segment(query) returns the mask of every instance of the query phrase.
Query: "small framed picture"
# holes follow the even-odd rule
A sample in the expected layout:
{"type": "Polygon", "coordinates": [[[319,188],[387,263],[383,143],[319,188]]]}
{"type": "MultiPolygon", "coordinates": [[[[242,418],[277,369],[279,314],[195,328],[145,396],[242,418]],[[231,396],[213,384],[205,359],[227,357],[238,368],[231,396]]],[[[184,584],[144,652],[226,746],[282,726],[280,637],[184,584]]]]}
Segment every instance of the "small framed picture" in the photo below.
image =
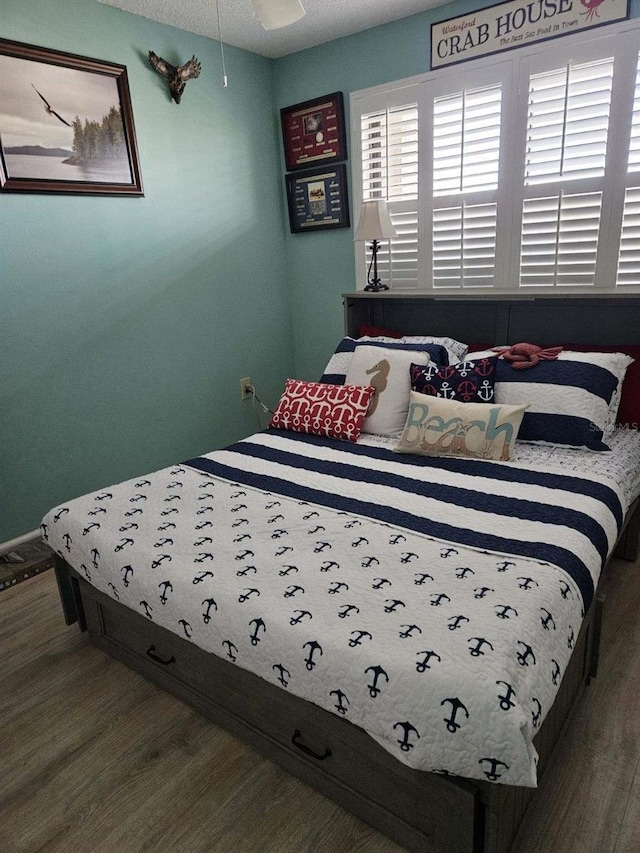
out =
{"type": "Polygon", "coordinates": [[[306,168],[321,162],[347,160],[347,154],[343,99],[343,92],[336,92],[328,95],[281,109],[281,120],[286,166],[287,171],[306,168]]]}
{"type": "Polygon", "coordinates": [[[290,226],[292,233],[346,227],[350,226],[346,168],[345,164],[339,164],[287,175],[286,179],[290,226]]]}
{"type": "Polygon", "coordinates": [[[126,66],[6,40],[0,40],[0,190],[8,192],[87,194],[143,195],[126,66]]]}

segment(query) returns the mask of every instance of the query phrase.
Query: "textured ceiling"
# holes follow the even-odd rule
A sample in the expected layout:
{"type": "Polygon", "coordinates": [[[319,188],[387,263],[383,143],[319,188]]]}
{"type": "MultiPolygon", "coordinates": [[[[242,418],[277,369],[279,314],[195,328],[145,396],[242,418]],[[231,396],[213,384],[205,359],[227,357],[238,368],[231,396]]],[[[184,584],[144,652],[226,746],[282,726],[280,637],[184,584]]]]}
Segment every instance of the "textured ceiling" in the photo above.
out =
{"type": "MultiPolygon", "coordinates": [[[[218,0],[222,42],[268,57],[276,58],[417,13],[443,4],[446,0],[301,0],[307,14],[299,21],[280,30],[264,31],[255,15],[250,0],[218,0]]],[[[102,3],[166,24],[216,39],[220,36],[217,24],[216,0],[97,0],[102,3]]]]}

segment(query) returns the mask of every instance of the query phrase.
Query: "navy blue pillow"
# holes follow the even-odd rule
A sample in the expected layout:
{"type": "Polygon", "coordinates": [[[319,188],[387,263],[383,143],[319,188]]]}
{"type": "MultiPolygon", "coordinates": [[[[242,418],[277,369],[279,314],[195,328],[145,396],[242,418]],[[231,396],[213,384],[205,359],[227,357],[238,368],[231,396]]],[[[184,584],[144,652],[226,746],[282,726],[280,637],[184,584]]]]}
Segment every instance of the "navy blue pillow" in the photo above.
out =
{"type": "Polygon", "coordinates": [[[447,350],[444,346],[438,344],[422,343],[409,343],[398,340],[394,341],[357,340],[346,336],[340,342],[319,381],[323,383],[338,384],[345,384],[346,370],[352,354],[358,346],[375,346],[383,348],[423,352],[428,353],[432,361],[440,365],[448,365],[449,361],[447,350]]]}
{"type": "Polygon", "coordinates": [[[413,390],[420,393],[463,402],[473,402],[488,403],[493,402],[495,397],[494,387],[498,355],[494,357],[488,357],[473,361],[464,361],[453,365],[441,366],[431,363],[427,365],[411,364],[410,369],[411,386],[413,390]]]}

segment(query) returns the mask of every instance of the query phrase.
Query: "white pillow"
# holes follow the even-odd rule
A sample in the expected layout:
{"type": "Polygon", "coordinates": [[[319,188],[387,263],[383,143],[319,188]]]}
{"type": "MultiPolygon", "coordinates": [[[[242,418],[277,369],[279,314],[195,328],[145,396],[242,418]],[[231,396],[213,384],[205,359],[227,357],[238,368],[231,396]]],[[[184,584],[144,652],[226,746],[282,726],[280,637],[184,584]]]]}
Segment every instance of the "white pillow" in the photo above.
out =
{"type": "Polygon", "coordinates": [[[411,363],[426,365],[430,360],[429,354],[415,351],[360,345],[355,349],[347,369],[345,384],[352,385],[372,385],[376,390],[361,432],[382,435],[397,435],[403,430],[407,417],[411,387],[409,370],[411,363]]]}
{"type": "Polygon", "coordinates": [[[479,351],[468,352],[463,361],[474,361],[489,357],[494,357],[500,354],[493,349],[487,349],[479,351]]]}
{"type": "Polygon", "coordinates": [[[467,357],[468,345],[447,336],[404,336],[400,339],[387,337],[371,337],[365,336],[357,339],[359,343],[373,341],[388,343],[419,344],[431,344],[443,346],[447,351],[450,365],[463,360],[467,357]]]}

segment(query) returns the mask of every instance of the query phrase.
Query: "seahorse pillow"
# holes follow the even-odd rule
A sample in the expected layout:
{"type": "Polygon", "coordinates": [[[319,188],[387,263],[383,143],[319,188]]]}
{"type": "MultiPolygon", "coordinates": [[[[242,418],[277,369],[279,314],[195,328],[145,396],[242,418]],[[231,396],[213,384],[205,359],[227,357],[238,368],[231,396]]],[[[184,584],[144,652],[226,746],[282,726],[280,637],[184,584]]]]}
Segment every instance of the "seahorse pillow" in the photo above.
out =
{"type": "Polygon", "coordinates": [[[394,451],[398,452],[425,455],[437,454],[461,456],[490,460],[507,461],[512,457],[515,443],[527,405],[512,406],[489,403],[460,402],[411,391],[409,409],[404,431],[394,451]]]}
{"type": "Polygon", "coordinates": [[[409,406],[410,382],[409,368],[412,363],[427,365],[430,360],[429,354],[408,350],[361,345],[355,349],[347,369],[345,383],[351,385],[362,385],[373,386],[375,390],[369,409],[362,428],[362,432],[383,435],[397,435],[403,430],[406,420],[409,406]]]}
{"type": "Polygon", "coordinates": [[[373,387],[356,387],[349,385],[335,385],[291,379],[287,379],[284,390],[277,407],[269,423],[269,427],[335,438],[356,442],[359,436],[365,416],[374,392],[373,387]]]}

